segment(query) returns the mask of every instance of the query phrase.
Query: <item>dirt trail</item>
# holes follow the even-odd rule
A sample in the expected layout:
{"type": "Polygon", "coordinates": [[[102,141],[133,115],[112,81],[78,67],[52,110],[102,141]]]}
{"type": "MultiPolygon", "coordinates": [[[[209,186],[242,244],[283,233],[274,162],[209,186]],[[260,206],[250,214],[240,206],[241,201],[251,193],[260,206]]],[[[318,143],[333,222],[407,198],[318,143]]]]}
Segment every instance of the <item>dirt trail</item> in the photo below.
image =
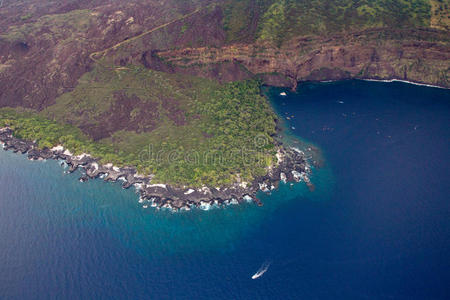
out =
{"type": "MultiPolygon", "coordinates": [[[[158,26],[138,35],[121,42],[118,43],[106,49],[92,53],[89,56],[90,59],[99,64],[102,64],[96,56],[101,55],[100,59],[101,58],[109,51],[111,50],[115,50],[121,46],[125,44],[136,40],[172,24],[190,17],[206,9],[214,6],[218,4],[217,3],[213,3],[208,5],[207,6],[198,8],[192,12],[166,23],[158,26]]],[[[125,67],[121,67],[122,69],[125,67]]]]}

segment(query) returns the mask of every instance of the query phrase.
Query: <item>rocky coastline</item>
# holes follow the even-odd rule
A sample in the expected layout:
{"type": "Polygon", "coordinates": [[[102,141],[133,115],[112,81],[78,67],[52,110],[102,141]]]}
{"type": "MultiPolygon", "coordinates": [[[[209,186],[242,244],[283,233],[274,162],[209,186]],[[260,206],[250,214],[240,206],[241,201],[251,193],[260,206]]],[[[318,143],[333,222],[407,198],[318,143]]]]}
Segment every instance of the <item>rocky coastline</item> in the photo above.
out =
{"type": "Polygon", "coordinates": [[[214,205],[218,206],[248,202],[253,202],[260,206],[263,205],[257,197],[259,191],[267,193],[278,188],[280,182],[305,182],[312,191],[314,187],[309,178],[311,170],[305,155],[301,150],[291,147],[286,147],[280,144],[277,156],[278,161],[277,165],[269,169],[267,175],[257,178],[252,183],[240,182],[224,187],[211,187],[203,186],[202,188],[176,187],[169,185],[152,183],[153,175],[145,176],[138,174],[136,169],[132,167],[117,167],[110,164],[103,165],[88,154],[74,155],[62,146],[57,146],[51,149],[40,149],[35,142],[23,140],[15,137],[10,127],[0,128],[0,142],[5,150],[10,150],[16,153],[26,154],[29,160],[46,160],[50,159],[59,160],[68,165],[68,172],[73,173],[79,168],[82,172],[82,176],[78,179],[82,182],[97,178],[112,182],[123,181],[122,188],[127,189],[134,185],[140,196],[139,202],[144,208],[153,207],[170,209],[174,211],[189,210],[194,207],[206,209],[214,205]]]}

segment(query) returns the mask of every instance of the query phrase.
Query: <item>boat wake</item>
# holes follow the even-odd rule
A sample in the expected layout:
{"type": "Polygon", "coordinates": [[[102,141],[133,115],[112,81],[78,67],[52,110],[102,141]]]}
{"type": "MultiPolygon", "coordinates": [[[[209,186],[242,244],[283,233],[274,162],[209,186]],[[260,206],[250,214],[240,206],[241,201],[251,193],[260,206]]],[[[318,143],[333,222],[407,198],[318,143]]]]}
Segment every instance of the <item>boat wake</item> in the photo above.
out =
{"type": "Polygon", "coordinates": [[[267,261],[265,262],[264,262],[255,274],[250,278],[255,279],[256,279],[260,277],[267,271],[270,266],[271,262],[267,261]]]}

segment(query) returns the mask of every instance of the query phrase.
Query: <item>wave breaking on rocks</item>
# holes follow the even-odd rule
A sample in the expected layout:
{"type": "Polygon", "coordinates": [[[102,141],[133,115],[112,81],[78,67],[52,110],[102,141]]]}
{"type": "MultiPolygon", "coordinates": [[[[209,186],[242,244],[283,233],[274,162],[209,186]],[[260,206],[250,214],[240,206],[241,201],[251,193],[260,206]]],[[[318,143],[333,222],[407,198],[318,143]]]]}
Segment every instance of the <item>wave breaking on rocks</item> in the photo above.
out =
{"type": "Polygon", "coordinates": [[[50,159],[61,160],[69,167],[68,172],[72,173],[79,169],[85,170],[79,180],[83,182],[97,178],[112,182],[123,181],[122,186],[125,190],[135,185],[137,191],[140,195],[139,203],[143,204],[143,208],[154,207],[158,209],[165,208],[175,211],[189,210],[195,207],[206,210],[216,206],[253,202],[260,206],[264,204],[257,197],[257,193],[261,191],[267,193],[278,188],[280,182],[304,182],[312,191],[314,187],[309,178],[311,168],[304,153],[296,148],[280,145],[277,154],[277,164],[269,169],[267,175],[256,178],[250,183],[237,183],[222,187],[212,187],[204,186],[200,188],[186,187],[177,187],[166,184],[152,183],[153,175],[140,175],[134,167],[117,167],[110,163],[102,165],[99,160],[87,154],[75,155],[61,145],[51,148],[40,149],[35,142],[27,141],[14,137],[12,128],[0,128],[0,142],[5,150],[10,150],[16,153],[26,154],[29,160],[46,160],[50,159]]]}

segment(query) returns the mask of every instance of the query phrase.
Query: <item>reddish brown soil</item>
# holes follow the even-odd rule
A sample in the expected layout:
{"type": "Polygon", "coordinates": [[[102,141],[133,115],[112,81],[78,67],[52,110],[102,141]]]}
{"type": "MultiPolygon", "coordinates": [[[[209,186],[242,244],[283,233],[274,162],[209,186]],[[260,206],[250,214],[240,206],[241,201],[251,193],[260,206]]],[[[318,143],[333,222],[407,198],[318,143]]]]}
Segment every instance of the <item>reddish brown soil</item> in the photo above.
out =
{"type": "Polygon", "coordinates": [[[115,100],[109,110],[100,116],[101,123],[95,124],[88,124],[80,126],[81,129],[95,140],[99,140],[108,137],[114,132],[122,130],[140,132],[147,132],[155,129],[158,125],[158,121],[160,117],[158,107],[159,107],[159,103],[141,100],[140,98],[135,95],[129,96],[123,91],[119,91],[114,94],[115,100]]]}

